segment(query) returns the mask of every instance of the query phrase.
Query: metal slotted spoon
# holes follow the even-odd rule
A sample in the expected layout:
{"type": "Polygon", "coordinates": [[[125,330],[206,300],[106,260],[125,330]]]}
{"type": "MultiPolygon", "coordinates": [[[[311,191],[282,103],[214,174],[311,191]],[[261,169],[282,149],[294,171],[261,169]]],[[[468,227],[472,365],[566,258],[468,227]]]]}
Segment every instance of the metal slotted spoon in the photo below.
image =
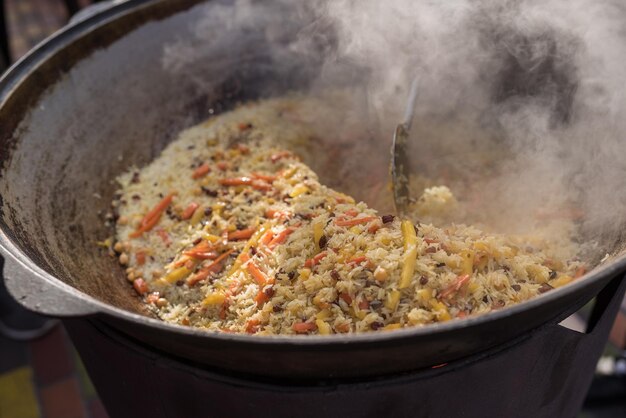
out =
{"type": "Polygon", "coordinates": [[[403,121],[397,125],[394,133],[391,152],[391,169],[392,187],[394,199],[394,203],[397,214],[402,217],[406,217],[408,212],[408,207],[411,202],[409,185],[411,169],[410,159],[408,153],[409,135],[413,117],[418,87],[418,79],[417,77],[412,80],[404,116],[403,121]]]}

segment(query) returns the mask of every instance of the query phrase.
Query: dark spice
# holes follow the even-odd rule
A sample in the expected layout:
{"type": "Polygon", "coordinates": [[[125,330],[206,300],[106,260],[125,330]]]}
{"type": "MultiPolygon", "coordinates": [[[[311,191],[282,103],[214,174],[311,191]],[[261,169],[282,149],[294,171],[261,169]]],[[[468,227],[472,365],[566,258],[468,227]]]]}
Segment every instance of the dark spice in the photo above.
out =
{"type": "Polygon", "coordinates": [[[415,235],[419,234],[419,231],[417,225],[413,225],[415,233],[417,234],[415,235]]]}
{"type": "Polygon", "coordinates": [[[425,253],[436,253],[437,251],[437,249],[435,247],[431,246],[426,248],[425,253]]]}
{"type": "Polygon", "coordinates": [[[375,321],[370,324],[370,328],[373,330],[377,330],[385,326],[384,325],[384,324],[380,322],[375,321]]]}
{"type": "Polygon", "coordinates": [[[141,200],[141,196],[137,194],[135,194],[131,196],[132,200],[136,201],[141,200]]]}
{"type": "Polygon", "coordinates": [[[186,283],[182,280],[178,280],[176,283],[176,287],[177,286],[179,287],[184,285],[186,283]]]}
{"type": "Polygon", "coordinates": [[[437,262],[436,267],[441,268],[439,267],[443,267],[447,264],[442,262],[440,263],[438,263],[437,262]]]}
{"type": "Polygon", "coordinates": [[[521,286],[517,284],[515,284],[511,286],[512,289],[519,292],[521,290],[521,286]]]}
{"type": "Polygon", "coordinates": [[[320,248],[321,249],[322,249],[326,248],[327,242],[327,237],[324,235],[322,235],[319,240],[318,244],[320,248]]]}
{"type": "Polygon", "coordinates": [[[202,238],[198,238],[193,241],[193,245],[195,245],[199,244],[202,240],[202,238]]]}
{"type": "Polygon", "coordinates": [[[288,271],[288,275],[287,273],[289,279],[292,280],[294,279],[296,274],[295,271],[290,271],[289,273],[288,271]]]}
{"type": "Polygon", "coordinates": [[[384,304],[379,300],[376,299],[371,301],[370,302],[369,304],[372,309],[378,309],[384,304]]]}
{"type": "Polygon", "coordinates": [[[267,287],[267,288],[263,290],[263,293],[269,298],[271,298],[275,293],[273,287],[267,287]]]}
{"type": "Polygon", "coordinates": [[[272,309],[274,311],[272,312],[278,313],[276,312],[280,312],[284,309],[280,306],[276,305],[274,305],[272,309]]]}
{"type": "Polygon", "coordinates": [[[549,275],[549,279],[553,279],[557,277],[557,272],[553,270],[552,270],[549,275]]]}
{"type": "Polygon", "coordinates": [[[250,251],[253,256],[257,254],[257,250],[256,247],[252,247],[251,246],[250,251]]]}
{"type": "Polygon", "coordinates": [[[218,192],[215,190],[213,190],[205,186],[201,186],[201,189],[203,193],[211,197],[216,197],[218,196],[218,192]]]}
{"type": "Polygon", "coordinates": [[[425,276],[421,276],[419,282],[422,285],[426,285],[428,283],[429,279],[425,276]]]}
{"type": "Polygon", "coordinates": [[[394,215],[386,214],[388,215],[383,215],[381,218],[383,223],[385,224],[393,222],[394,218],[395,218],[394,215]]]}
{"type": "Polygon", "coordinates": [[[540,294],[541,293],[542,294],[554,289],[552,286],[546,283],[543,283],[538,290],[540,294]]]}
{"type": "Polygon", "coordinates": [[[131,179],[131,183],[135,183],[133,184],[139,183],[140,179],[140,173],[138,172],[133,172],[132,178],[131,179]]]}
{"type": "Polygon", "coordinates": [[[168,207],[166,210],[166,215],[171,219],[177,221],[175,220],[180,220],[179,216],[173,212],[171,207],[168,207]]]}
{"type": "Polygon", "coordinates": [[[340,279],[340,275],[339,274],[336,270],[332,270],[330,274],[331,276],[334,280],[338,280],[340,279]]]}
{"type": "Polygon", "coordinates": [[[213,210],[211,207],[208,207],[204,209],[204,212],[205,216],[210,216],[212,214],[213,210]]]}

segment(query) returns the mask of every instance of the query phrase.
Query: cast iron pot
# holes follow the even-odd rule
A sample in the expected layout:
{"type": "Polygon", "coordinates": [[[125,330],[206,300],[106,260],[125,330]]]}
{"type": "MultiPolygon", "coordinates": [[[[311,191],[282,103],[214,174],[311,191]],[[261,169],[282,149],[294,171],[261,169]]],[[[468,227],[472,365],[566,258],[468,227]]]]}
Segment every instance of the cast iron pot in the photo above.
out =
{"type": "Polygon", "coordinates": [[[423,327],[358,335],[257,337],[214,333],[163,323],[148,314],[125,279],[122,269],[94,243],[110,235],[102,220],[117,186],[111,180],[134,164],[140,166],[152,160],[177,132],[239,101],[274,95],[290,90],[305,90],[322,64],[311,48],[333,47],[329,39],[310,39],[306,49],[297,47],[302,28],[309,23],[301,8],[278,1],[252,2],[246,10],[239,1],[131,0],[66,28],[49,38],[10,69],[0,82],[0,249],[4,257],[4,275],[7,287],[15,299],[30,310],[56,317],[83,317],[108,324],[143,345],[212,370],[268,378],[309,379],[354,378],[385,375],[428,367],[457,359],[511,340],[545,323],[555,323],[579,309],[612,279],[626,272],[626,259],[617,257],[571,285],[547,293],[525,303],[482,316],[423,327]]]}

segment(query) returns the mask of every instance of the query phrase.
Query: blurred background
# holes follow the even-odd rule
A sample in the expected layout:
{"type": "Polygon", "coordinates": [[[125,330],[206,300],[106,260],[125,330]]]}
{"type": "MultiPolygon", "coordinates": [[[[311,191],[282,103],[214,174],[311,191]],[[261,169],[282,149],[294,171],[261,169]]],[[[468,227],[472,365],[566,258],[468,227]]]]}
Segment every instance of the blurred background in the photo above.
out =
{"type": "MultiPolygon", "coordinates": [[[[60,323],[33,315],[20,308],[7,294],[0,279],[0,418],[68,418],[81,417],[102,418],[108,416],[97,395],[73,347],[60,323]]],[[[78,19],[98,9],[107,7],[114,2],[91,0],[0,0],[0,74],[38,43],[68,23],[72,17],[78,19]]],[[[613,327],[604,355],[598,365],[597,373],[580,417],[626,417],[626,300],[613,327]]],[[[578,318],[569,318],[568,327],[577,328],[584,322],[586,310],[582,310],[578,318]]]]}

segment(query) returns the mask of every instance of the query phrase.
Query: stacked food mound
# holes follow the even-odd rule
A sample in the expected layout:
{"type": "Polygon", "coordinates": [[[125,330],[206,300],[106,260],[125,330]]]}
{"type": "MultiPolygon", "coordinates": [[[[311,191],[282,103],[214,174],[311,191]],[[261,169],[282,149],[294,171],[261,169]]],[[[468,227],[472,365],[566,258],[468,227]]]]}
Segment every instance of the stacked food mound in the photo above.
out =
{"type": "MultiPolygon", "coordinates": [[[[387,330],[452,320],[504,308],[568,283],[585,271],[580,261],[558,259],[546,241],[487,233],[463,224],[436,225],[400,219],[390,214],[381,214],[364,203],[321,184],[317,176],[298,156],[303,144],[316,139],[296,115],[304,111],[293,98],[281,98],[244,106],[183,132],[157,159],[141,170],[132,170],[119,179],[122,187],[114,204],[118,213],[115,248],[137,293],[158,316],[168,322],[216,331],[257,334],[329,334],[387,330]]],[[[444,211],[456,201],[446,186],[427,189],[417,205],[420,213],[444,211]]]]}

